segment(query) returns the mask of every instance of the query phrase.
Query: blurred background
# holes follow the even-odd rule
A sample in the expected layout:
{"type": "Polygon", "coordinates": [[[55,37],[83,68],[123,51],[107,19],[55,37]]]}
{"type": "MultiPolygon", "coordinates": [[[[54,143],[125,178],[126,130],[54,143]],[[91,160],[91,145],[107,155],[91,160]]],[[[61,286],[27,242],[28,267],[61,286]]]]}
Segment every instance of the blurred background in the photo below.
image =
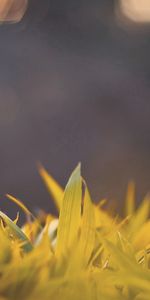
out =
{"type": "MultiPolygon", "coordinates": [[[[22,21],[15,23],[1,22],[0,29],[0,199],[0,208],[14,218],[18,209],[5,198],[5,193],[10,193],[19,198],[32,210],[41,207],[49,211],[54,209],[52,202],[38,174],[36,162],[40,161],[55,178],[64,186],[70,174],[80,160],[82,164],[82,173],[88,183],[93,199],[108,198],[110,203],[116,202],[117,210],[122,208],[128,182],[133,179],[136,183],[137,189],[137,202],[150,190],[150,25],[150,1],[122,0],[115,1],[105,0],[30,0],[27,10],[13,16],[13,11],[9,12],[8,21],[22,21]]],[[[7,20],[7,14],[1,21],[7,20]]]]}

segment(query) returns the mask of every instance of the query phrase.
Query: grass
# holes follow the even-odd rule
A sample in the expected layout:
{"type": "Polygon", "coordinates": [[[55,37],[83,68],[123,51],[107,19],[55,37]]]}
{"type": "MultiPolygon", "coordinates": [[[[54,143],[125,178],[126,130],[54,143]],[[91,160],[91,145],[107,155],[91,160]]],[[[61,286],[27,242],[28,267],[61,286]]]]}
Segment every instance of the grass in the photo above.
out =
{"type": "Polygon", "coordinates": [[[147,196],[136,210],[135,207],[134,184],[129,183],[125,211],[125,218],[115,217],[110,216],[103,208],[103,200],[96,205],[92,200],[86,183],[81,175],[80,164],[72,173],[65,190],[52,178],[41,165],[39,169],[40,174],[45,184],[54,200],[59,213],[59,220],[55,217],[49,214],[40,214],[36,217],[32,215],[22,202],[8,194],[8,198],[20,206],[27,216],[27,221],[22,228],[17,227],[18,215],[14,222],[7,216],[0,211],[0,300],[5,300],[9,299],[16,300],[51,300],[49,299],[75,300],[150,300],[150,231],[149,208],[149,197],[147,196]]]}

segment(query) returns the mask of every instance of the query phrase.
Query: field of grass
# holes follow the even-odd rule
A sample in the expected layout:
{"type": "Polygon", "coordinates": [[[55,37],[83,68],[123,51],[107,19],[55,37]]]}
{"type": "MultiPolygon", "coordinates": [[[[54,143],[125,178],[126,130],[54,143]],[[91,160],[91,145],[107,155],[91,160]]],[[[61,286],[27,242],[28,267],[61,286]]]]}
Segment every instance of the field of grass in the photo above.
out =
{"type": "Polygon", "coordinates": [[[31,212],[26,208],[22,202],[11,196],[7,195],[9,199],[17,204],[25,212],[27,221],[20,229],[17,224],[18,217],[13,221],[1,211],[0,214],[0,300],[5,300],[9,299],[16,300],[51,300],[129,300],[150,300],[150,232],[149,209],[149,197],[147,196],[138,208],[135,208],[134,184],[130,183],[128,187],[127,196],[125,206],[124,219],[118,216],[114,217],[103,208],[106,201],[102,200],[96,205],[92,200],[86,183],[81,175],[81,166],[79,164],[72,174],[64,190],[47,172],[43,167],[40,167],[39,172],[57,207],[59,215],[59,219],[54,216],[49,214],[41,213],[37,216],[33,216],[31,212]]]}

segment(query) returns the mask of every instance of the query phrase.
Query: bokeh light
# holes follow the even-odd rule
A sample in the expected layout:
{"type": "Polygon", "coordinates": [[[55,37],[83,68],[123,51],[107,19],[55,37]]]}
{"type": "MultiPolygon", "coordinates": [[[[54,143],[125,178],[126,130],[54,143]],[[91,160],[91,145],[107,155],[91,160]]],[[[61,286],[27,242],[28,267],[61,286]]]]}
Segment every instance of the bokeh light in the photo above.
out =
{"type": "Polygon", "coordinates": [[[123,16],[121,17],[125,17],[134,22],[142,23],[146,23],[150,22],[150,1],[148,0],[141,0],[143,1],[137,0],[119,0],[118,4],[119,9],[117,11],[123,16]]]}
{"type": "Polygon", "coordinates": [[[23,17],[26,10],[27,4],[28,4],[28,0],[0,0],[0,20],[1,22],[5,21],[14,22],[19,22],[22,18],[23,17]]]}

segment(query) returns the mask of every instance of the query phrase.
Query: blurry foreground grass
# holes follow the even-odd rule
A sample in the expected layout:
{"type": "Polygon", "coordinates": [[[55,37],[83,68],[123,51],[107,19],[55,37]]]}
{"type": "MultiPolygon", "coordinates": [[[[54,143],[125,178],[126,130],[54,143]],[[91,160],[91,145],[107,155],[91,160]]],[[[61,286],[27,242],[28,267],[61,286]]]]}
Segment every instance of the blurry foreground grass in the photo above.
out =
{"type": "Polygon", "coordinates": [[[59,213],[59,220],[52,215],[40,214],[35,218],[24,205],[18,200],[9,195],[8,198],[20,206],[24,211],[27,217],[27,223],[21,228],[17,227],[18,215],[15,221],[10,220],[4,213],[0,212],[0,300],[5,300],[9,299],[18,300],[43,300],[57,299],[68,300],[121,300],[125,299],[150,300],[150,232],[149,209],[149,198],[146,197],[139,208],[135,210],[134,195],[134,184],[129,184],[127,196],[125,213],[126,215],[124,219],[109,216],[103,208],[104,200],[96,206],[92,201],[86,184],[80,173],[80,165],[78,165],[71,176],[64,191],[59,185],[47,172],[43,167],[40,167],[40,173],[45,184],[53,197],[59,213]]]}

